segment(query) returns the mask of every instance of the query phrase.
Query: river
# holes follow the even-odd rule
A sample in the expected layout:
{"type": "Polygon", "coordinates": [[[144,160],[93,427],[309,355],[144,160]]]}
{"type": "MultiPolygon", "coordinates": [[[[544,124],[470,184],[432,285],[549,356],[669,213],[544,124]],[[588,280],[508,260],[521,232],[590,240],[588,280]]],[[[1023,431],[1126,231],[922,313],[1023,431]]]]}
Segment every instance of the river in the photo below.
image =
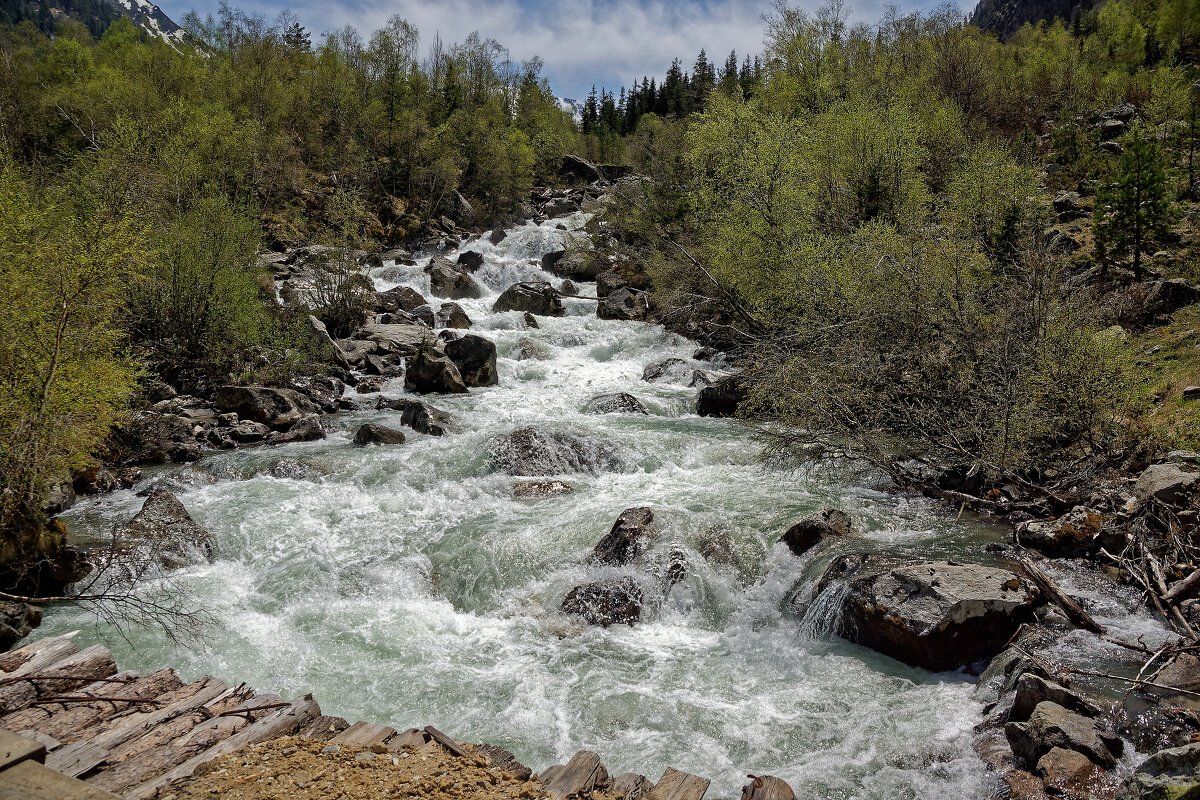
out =
{"type": "MultiPolygon", "coordinates": [[[[159,632],[132,630],[125,639],[70,606],[49,610],[41,634],[84,628],[81,639],[108,643],[123,668],[147,670],[170,664],[190,680],[206,674],[291,696],[312,690],[325,713],[407,727],[432,724],[463,740],[501,744],[537,771],[584,748],[598,751],[611,774],[637,770],[656,780],[667,765],[712,778],[711,797],[735,797],[747,773],[778,775],[805,798],[971,798],[988,796],[994,782],[971,748],[971,732],[982,716],[970,675],[920,671],[836,638],[811,634],[822,627],[780,613],[781,601],[801,573],[812,577],[833,549],[798,559],[773,540],[802,517],[828,504],[849,512],[859,535],[851,547],[980,560],[984,544],[1004,538],[1002,530],[920,501],[895,496],[841,471],[782,475],[759,466],[759,444],[742,424],[694,415],[695,388],[640,380],[645,365],[671,357],[690,359],[696,346],[655,325],[598,320],[594,301],[568,298],[565,318],[539,318],[539,329],[525,329],[520,313],[491,313],[496,294],[517,280],[547,280],[536,261],[563,244],[560,222],[577,229],[584,216],[516,228],[497,246],[482,240],[464,246],[486,256],[478,274],[488,296],[460,302],[480,333],[498,344],[500,385],[430,401],[458,417],[460,431],[441,438],[408,433],[402,446],[353,447],[354,429],[368,421],[398,426],[398,412],[374,410],[376,395],[361,396],[363,409],[326,418],[327,440],[215,453],[196,465],[152,469],[135,489],[83,501],[65,516],[74,532],[100,534],[137,512],[149,482],[168,480],[195,518],[210,529],[219,551],[215,562],[186,568],[179,577],[188,594],[218,620],[205,641],[177,648],[159,632]],[[574,493],[518,500],[511,477],[492,470],[487,456],[492,439],[528,424],[615,444],[618,462],[596,473],[562,475],[574,493]],[[647,606],[641,624],[598,629],[557,611],[566,592],[583,581],[630,574],[646,588],[647,606]],[[650,506],[662,531],[647,555],[649,567],[601,568],[585,564],[586,556],[623,508],[650,506]],[[650,408],[649,416],[584,414],[589,397],[611,391],[630,391],[650,408]],[[706,530],[728,530],[739,558],[736,566],[711,565],[697,552],[706,530]],[[687,553],[688,576],[667,592],[649,573],[674,547],[687,553]],[[269,470],[281,458],[299,460],[311,474],[301,478],[272,477],[269,470]],[[543,346],[547,359],[515,360],[512,355],[525,337],[543,346]]],[[[389,264],[375,272],[378,289],[405,283],[431,297],[423,271],[389,264]]],[[[1110,597],[1105,619],[1124,619],[1125,600],[1110,597]]],[[[393,380],[385,395],[401,395],[403,381],[393,380]]]]}

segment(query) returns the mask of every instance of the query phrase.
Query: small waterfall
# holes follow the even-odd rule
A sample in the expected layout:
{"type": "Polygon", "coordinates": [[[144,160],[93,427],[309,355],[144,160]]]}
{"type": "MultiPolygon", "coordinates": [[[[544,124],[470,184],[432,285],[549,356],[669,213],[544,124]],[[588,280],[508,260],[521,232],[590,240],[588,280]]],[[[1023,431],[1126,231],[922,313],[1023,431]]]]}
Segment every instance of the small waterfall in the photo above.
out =
{"type": "Polygon", "coordinates": [[[849,592],[849,585],[842,581],[834,581],[824,588],[811,602],[800,622],[797,637],[806,641],[826,641],[835,635],[840,625],[843,606],[849,592]]]}

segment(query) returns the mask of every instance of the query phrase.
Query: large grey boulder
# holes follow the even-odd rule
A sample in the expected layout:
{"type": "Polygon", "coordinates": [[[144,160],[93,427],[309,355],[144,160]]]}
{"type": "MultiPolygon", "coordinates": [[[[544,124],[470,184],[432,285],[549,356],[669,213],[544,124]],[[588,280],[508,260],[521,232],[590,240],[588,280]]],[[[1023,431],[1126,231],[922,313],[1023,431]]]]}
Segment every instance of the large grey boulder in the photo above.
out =
{"type": "Polygon", "coordinates": [[[507,435],[495,438],[489,443],[488,460],[492,468],[510,475],[531,476],[549,476],[572,473],[596,474],[620,470],[624,467],[618,447],[607,440],[591,437],[582,437],[571,433],[527,427],[518,429],[507,435]]]}
{"type": "Polygon", "coordinates": [[[434,256],[425,270],[430,277],[431,291],[436,296],[448,298],[452,300],[482,297],[483,293],[481,288],[467,272],[442,256],[434,256]]]}
{"type": "Polygon", "coordinates": [[[471,320],[459,304],[452,302],[442,303],[439,310],[435,315],[435,326],[446,329],[471,329],[471,320]]]}
{"type": "Polygon", "coordinates": [[[1042,757],[1057,747],[1081,753],[1094,763],[1109,769],[1113,767],[1123,748],[1120,738],[1113,734],[1101,731],[1092,719],[1071,711],[1049,700],[1038,703],[1027,721],[1005,723],[1005,735],[1014,753],[1030,767],[1034,767],[1042,757]]]}
{"type": "Polygon", "coordinates": [[[603,179],[603,175],[594,163],[575,155],[569,154],[564,156],[560,164],[559,173],[562,177],[568,180],[589,183],[595,182],[603,179]]]}
{"type": "Polygon", "coordinates": [[[571,252],[554,259],[548,267],[543,259],[543,267],[559,277],[577,280],[595,281],[601,273],[612,267],[607,261],[587,252],[571,252]]]}
{"type": "Polygon", "coordinates": [[[1179,464],[1171,463],[1150,465],[1138,478],[1134,487],[1134,494],[1138,500],[1144,502],[1154,498],[1167,503],[1176,503],[1184,499],[1195,488],[1200,475],[1183,469],[1179,464]]]}
{"type": "Polygon", "coordinates": [[[493,386],[498,384],[497,359],[496,348],[494,342],[484,337],[473,334],[467,334],[444,343],[444,353],[453,362],[466,386],[473,387],[493,386]]]}
{"type": "Polygon", "coordinates": [[[453,361],[446,355],[426,346],[408,360],[405,372],[404,384],[406,391],[422,394],[439,393],[466,393],[468,389],[453,361]]]}
{"type": "Polygon", "coordinates": [[[429,303],[418,291],[406,286],[398,286],[385,292],[375,293],[375,307],[378,312],[393,313],[399,311],[410,312],[419,307],[429,303]]]}
{"type": "Polygon", "coordinates": [[[1022,623],[1031,619],[1038,599],[1037,590],[1016,574],[997,568],[943,562],[904,563],[892,558],[870,554],[852,554],[836,559],[819,582],[819,592],[835,581],[845,582],[848,588],[841,611],[839,635],[914,666],[936,671],[954,669],[992,656],[1001,650],[1022,623]]]}
{"type": "Polygon", "coordinates": [[[412,356],[423,346],[431,345],[435,340],[433,333],[424,325],[415,323],[403,324],[386,324],[368,323],[355,333],[355,339],[368,341],[373,344],[377,353],[405,356],[412,356]]]}
{"type": "Polygon", "coordinates": [[[306,415],[296,422],[285,432],[274,432],[269,436],[267,441],[272,444],[282,444],[300,442],[314,441],[326,438],[326,432],[318,415],[314,413],[306,415]]]}
{"type": "Polygon", "coordinates": [[[649,304],[644,294],[628,287],[621,287],[609,293],[599,300],[597,307],[597,315],[599,319],[629,321],[644,321],[649,311],[649,304]]]}
{"type": "Polygon", "coordinates": [[[642,402],[632,395],[624,392],[598,394],[590,398],[584,408],[584,412],[590,414],[605,414],[614,413],[648,415],[648,411],[642,402]]]}
{"type": "Polygon", "coordinates": [[[1017,679],[1014,700],[1008,716],[1008,722],[1025,722],[1030,718],[1034,710],[1043,702],[1050,701],[1068,710],[1087,717],[1095,717],[1101,712],[1093,703],[1070,689],[1031,672],[1026,672],[1017,679]]]}
{"type": "Polygon", "coordinates": [[[214,406],[221,411],[236,413],[240,420],[250,420],[264,424],[275,430],[287,430],[304,417],[320,411],[314,402],[296,390],[259,386],[223,386],[216,391],[213,400],[214,406]]]}
{"type": "Polygon", "coordinates": [[[824,540],[836,538],[842,538],[850,535],[852,527],[851,518],[842,511],[832,508],[824,508],[788,529],[780,539],[795,555],[802,555],[824,540]]]}
{"type": "Polygon", "coordinates": [[[511,286],[498,297],[493,306],[493,312],[519,311],[544,316],[560,317],[565,315],[560,293],[552,287],[549,282],[521,282],[511,286]]]}
{"type": "Polygon", "coordinates": [[[108,447],[118,459],[126,463],[143,464],[171,462],[182,463],[198,460],[202,454],[202,448],[195,438],[191,421],[179,415],[152,411],[135,411],[130,414],[113,434],[108,447]]]}
{"type": "Polygon", "coordinates": [[[597,275],[596,282],[597,297],[604,298],[616,291],[627,286],[628,282],[622,275],[615,270],[609,269],[597,275]]]}
{"type": "Polygon", "coordinates": [[[633,579],[627,577],[619,580],[602,581],[578,586],[572,589],[564,599],[561,608],[564,612],[579,615],[592,624],[604,627],[614,624],[632,624],[640,619],[643,596],[641,589],[633,579]]]}
{"type": "Polygon", "coordinates": [[[448,413],[422,401],[406,397],[396,398],[382,398],[378,399],[377,408],[401,411],[401,423],[420,433],[435,436],[441,436],[447,433],[454,423],[453,417],[448,413]]]}
{"type": "Polygon", "coordinates": [[[1200,742],[1160,751],[1149,758],[1122,784],[1117,796],[1118,800],[1200,800],[1200,742]]]}
{"type": "Polygon", "coordinates": [[[166,490],[156,489],[149,495],[138,514],[118,531],[117,538],[122,545],[133,545],[142,556],[155,560],[168,569],[174,569],[190,564],[213,559],[214,545],[207,529],[195,522],[178,498],[166,490]]]}
{"type": "Polygon", "coordinates": [[[656,532],[653,526],[654,515],[651,509],[646,506],[627,509],[621,513],[611,529],[597,544],[593,550],[593,558],[597,563],[615,566],[621,566],[629,564],[641,553],[645,542],[654,537],[656,532]]]}
{"type": "Polygon", "coordinates": [[[1078,507],[1053,520],[1031,520],[1018,524],[1014,531],[1014,539],[1023,546],[1034,549],[1052,558],[1063,557],[1071,558],[1084,556],[1098,550],[1100,546],[1098,536],[1104,519],[1098,511],[1084,507],[1078,507]]]}

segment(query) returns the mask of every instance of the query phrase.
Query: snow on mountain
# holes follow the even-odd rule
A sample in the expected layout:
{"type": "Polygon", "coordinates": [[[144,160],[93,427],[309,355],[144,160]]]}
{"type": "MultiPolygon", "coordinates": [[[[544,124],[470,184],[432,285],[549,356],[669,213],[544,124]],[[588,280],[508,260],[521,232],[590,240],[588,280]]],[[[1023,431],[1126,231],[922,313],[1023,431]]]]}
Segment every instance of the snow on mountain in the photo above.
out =
{"type": "Polygon", "coordinates": [[[108,0],[109,4],[119,13],[129,18],[134,22],[156,36],[171,44],[176,44],[182,41],[185,35],[183,29],[171,19],[157,6],[147,0],[108,0]]]}
{"type": "Polygon", "coordinates": [[[556,101],[559,107],[564,111],[570,113],[577,122],[582,119],[583,101],[577,100],[573,98],[559,97],[555,97],[556,101]]]}

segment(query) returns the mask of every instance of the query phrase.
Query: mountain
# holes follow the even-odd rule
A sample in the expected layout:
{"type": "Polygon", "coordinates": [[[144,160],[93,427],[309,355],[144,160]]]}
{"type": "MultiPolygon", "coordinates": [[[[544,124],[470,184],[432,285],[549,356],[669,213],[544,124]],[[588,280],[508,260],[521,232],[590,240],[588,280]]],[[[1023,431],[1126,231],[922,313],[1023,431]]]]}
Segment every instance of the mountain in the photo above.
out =
{"type": "Polygon", "coordinates": [[[996,32],[1002,40],[1012,35],[1026,23],[1036,24],[1043,20],[1061,19],[1069,23],[1081,12],[1090,9],[1093,4],[1092,0],[980,0],[974,9],[970,18],[970,22],[981,29],[996,32]]]}
{"type": "Polygon", "coordinates": [[[573,118],[577,121],[582,119],[583,102],[573,98],[557,97],[555,99],[558,105],[562,110],[572,114],[573,118]]]}
{"type": "Polygon", "coordinates": [[[57,22],[65,18],[75,19],[84,25],[94,37],[99,38],[112,23],[122,16],[127,17],[150,33],[172,44],[182,41],[184,34],[183,29],[156,6],[146,0],[0,0],[0,23],[16,24],[29,19],[44,34],[53,35],[57,22]]]}

